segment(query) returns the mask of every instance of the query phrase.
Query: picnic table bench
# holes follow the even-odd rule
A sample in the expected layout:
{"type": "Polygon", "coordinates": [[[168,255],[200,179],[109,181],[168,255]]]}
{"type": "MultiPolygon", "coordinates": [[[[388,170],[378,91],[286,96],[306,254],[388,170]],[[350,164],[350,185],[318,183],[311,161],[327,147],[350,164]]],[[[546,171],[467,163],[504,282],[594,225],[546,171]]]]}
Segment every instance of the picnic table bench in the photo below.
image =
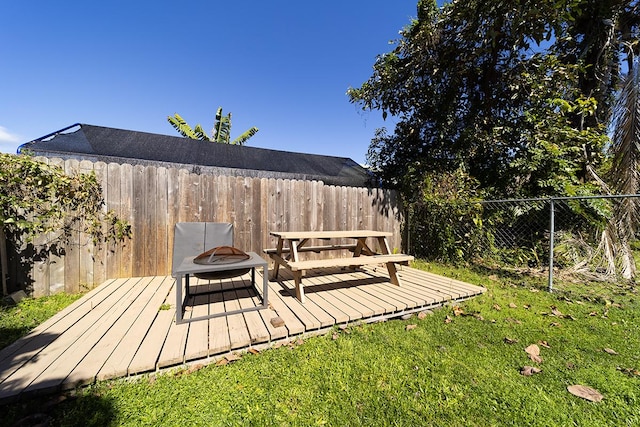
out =
{"type": "Polygon", "coordinates": [[[302,283],[302,278],[305,270],[336,267],[346,267],[355,268],[359,266],[377,264],[385,264],[392,284],[400,286],[400,281],[397,275],[397,269],[395,264],[407,264],[415,258],[405,254],[392,254],[387,240],[393,233],[368,230],[355,230],[351,231],[312,231],[290,232],[271,232],[270,234],[278,239],[276,248],[263,249],[274,262],[272,279],[277,280],[280,266],[290,270],[294,278],[296,297],[301,303],[305,303],[304,287],[302,283]],[[353,256],[333,258],[301,260],[299,254],[306,252],[322,253],[337,250],[346,250],[353,252],[353,256]],[[327,244],[312,246],[306,246],[312,240],[355,240],[356,243],[327,244]],[[366,241],[371,238],[377,241],[381,253],[373,251],[366,241]]]}

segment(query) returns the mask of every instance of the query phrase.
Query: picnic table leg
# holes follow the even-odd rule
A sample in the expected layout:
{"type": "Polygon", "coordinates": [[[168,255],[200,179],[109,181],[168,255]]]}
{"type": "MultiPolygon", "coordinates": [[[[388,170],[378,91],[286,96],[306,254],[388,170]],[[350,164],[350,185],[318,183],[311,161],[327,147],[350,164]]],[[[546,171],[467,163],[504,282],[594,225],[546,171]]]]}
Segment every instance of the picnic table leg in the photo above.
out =
{"type": "MultiPolygon", "coordinates": [[[[400,286],[400,280],[397,274],[397,269],[395,263],[389,261],[386,265],[390,277],[390,281],[393,285],[400,286]]],[[[386,237],[378,237],[378,241],[382,254],[391,254],[390,249],[386,237]]]]}
{"type": "Polygon", "coordinates": [[[301,270],[297,270],[292,272],[294,277],[295,287],[296,297],[300,302],[304,304],[305,302],[304,288],[301,282],[302,278],[302,272],[301,270]]]}
{"type": "MultiPolygon", "coordinates": [[[[274,259],[274,267],[273,271],[272,280],[276,280],[277,279],[280,265],[279,261],[276,259],[274,259]]],[[[276,251],[276,255],[279,257],[283,256],[282,255],[283,243],[283,239],[279,237],[278,238],[278,239],[276,251]]]]}

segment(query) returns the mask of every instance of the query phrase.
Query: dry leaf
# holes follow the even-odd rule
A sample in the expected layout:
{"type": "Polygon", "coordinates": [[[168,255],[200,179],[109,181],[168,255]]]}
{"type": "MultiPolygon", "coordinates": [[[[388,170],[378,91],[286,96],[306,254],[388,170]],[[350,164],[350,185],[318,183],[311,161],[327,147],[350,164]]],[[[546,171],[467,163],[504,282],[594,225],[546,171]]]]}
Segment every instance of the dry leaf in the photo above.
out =
{"type": "Polygon", "coordinates": [[[447,324],[452,322],[452,318],[451,317],[447,315],[445,318],[444,322],[447,324]]]}
{"type": "Polygon", "coordinates": [[[501,307],[497,304],[495,304],[491,307],[497,311],[500,311],[501,309],[501,307]]]}
{"type": "Polygon", "coordinates": [[[551,310],[552,314],[558,317],[564,317],[563,313],[558,310],[557,307],[553,306],[552,305],[551,310]]]}
{"type": "Polygon", "coordinates": [[[527,309],[527,310],[531,308],[531,305],[527,304],[523,305],[523,308],[527,309]]]}
{"type": "Polygon", "coordinates": [[[599,314],[595,311],[593,311],[589,313],[589,316],[596,316],[599,314]]]}
{"type": "Polygon", "coordinates": [[[484,321],[484,317],[478,313],[474,313],[473,316],[477,319],[481,321],[484,321]]]}
{"type": "Polygon", "coordinates": [[[630,376],[640,376],[640,370],[639,370],[632,368],[625,368],[617,367],[616,369],[630,376]]]}
{"type": "Polygon", "coordinates": [[[205,367],[204,366],[203,364],[197,364],[195,365],[190,367],[185,373],[186,375],[191,374],[205,367]]]}
{"type": "Polygon", "coordinates": [[[547,341],[543,340],[539,341],[538,340],[538,344],[543,347],[550,349],[551,348],[547,341]]]}
{"type": "Polygon", "coordinates": [[[453,312],[455,316],[459,316],[464,314],[464,310],[460,307],[458,306],[454,306],[453,308],[453,312]]]}
{"type": "Polygon", "coordinates": [[[230,362],[225,358],[222,358],[216,362],[216,366],[221,366],[226,365],[230,362]]]}
{"type": "Polygon", "coordinates": [[[509,344],[513,344],[518,342],[518,340],[517,339],[513,339],[508,337],[505,337],[504,340],[505,343],[509,344]]]}
{"type": "Polygon", "coordinates": [[[420,320],[424,319],[429,315],[433,314],[433,312],[429,310],[424,310],[426,311],[421,311],[417,316],[420,320]]]}
{"type": "Polygon", "coordinates": [[[618,353],[614,350],[610,348],[604,348],[603,351],[611,355],[618,355],[618,353]]]}
{"type": "Polygon", "coordinates": [[[550,326],[555,327],[559,327],[562,325],[557,322],[552,322],[550,325],[550,326]]]}
{"type": "Polygon", "coordinates": [[[406,329],[407,331],[415,329],[418,326],[415,324],[408,324],[410,325],[406,325],[405,331],[406,329]]]}
{"type": "Polygon", "coordinates": [[[332,336],[332,340],[336,340],[340,337],[339,336],[338,334],[334,332],[332,336]]]}
{"type": "Polygon", "coordinates": [[[240,359],[240,356],[239,356],[235,354],[231,353],[232,354],[225,355],[225,359],[229,362],[232,362],[240,359]]]}
{"type": "Polygon", "coordinates": [[[525,347],[525,352],[527,352],[531,360],[537,363],[542,363],[543,359],[540,356],[540,348],[535,344],[531,344],[531,345],[526,348],[525,347]]]}
{"type": "Polygon", "coordinates": [[[515,303],[511,303],[510,302],[509,307],[513,309],[516,308],[517,308],[517,305],[515,303]]]}
{"type": "Polygon", "coordinates": [[[530,288],[530,292],[535,293],[541,292],[539,290],[539,289],[534,288],[530,288]]]}
{"type": "Polygon", "coordinates": [[[585,399],[594,402],[599,402],[603,399],[603,395],[596,390],[590,387],[582,385],[574,385],[566,387],[570,393],[574,395],[585,399]]]}
{"type": "Polygon", "coordinates": [[[250,348],[249,347],[248,352],[254,354],[258,354],[260,353],[259,350],[258,350],[254,348],[250,348]]]}
{"type": "Polygon", "coordinates": [[[535,367],[529,366],[525,366],[520,370],[521,375],[526,376],[530,376],[534,374],[542,372],[541,369],[535,367]]]}

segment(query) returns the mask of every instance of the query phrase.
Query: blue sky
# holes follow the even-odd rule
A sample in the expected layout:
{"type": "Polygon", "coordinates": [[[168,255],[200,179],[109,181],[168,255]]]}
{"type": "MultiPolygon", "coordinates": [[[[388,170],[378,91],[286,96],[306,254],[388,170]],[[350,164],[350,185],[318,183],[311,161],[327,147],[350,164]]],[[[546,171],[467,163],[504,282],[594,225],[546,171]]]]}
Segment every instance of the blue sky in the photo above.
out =
{"type": "Polygon", "coordinates": [[[255,147],[347,157],[363,164],[369,143],[376,129],[384,125],[393,128],[393,122],[383,122],[379,112],[364,112],[348,102],[347,88],[360,86],[371,74],[376,55],[392,50],[390,41],[398,38],[398,32],[416,16],[416,0],[328,0],[321,2],[282,0],[244,2],[137,0],[75,1],[24,0],[3,3],[0,27],[0,152],[14,152],[18,145],[78,122],[110,127],[178,136],[165,117],[177,112],[193,126],[199,122],[207,130],[211,129],[217,107],[232,113],[232,139],[253,125],[261,130],[247,144],[255,147]]]}

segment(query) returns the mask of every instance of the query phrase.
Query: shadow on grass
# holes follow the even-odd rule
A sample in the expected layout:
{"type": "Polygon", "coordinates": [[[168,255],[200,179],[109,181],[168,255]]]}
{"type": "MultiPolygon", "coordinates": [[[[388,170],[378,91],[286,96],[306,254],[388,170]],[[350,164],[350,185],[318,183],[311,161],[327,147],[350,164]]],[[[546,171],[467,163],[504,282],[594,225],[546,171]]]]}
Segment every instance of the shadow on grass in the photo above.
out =
{"type": "Polygon", "coordinates": [[[59,395],[51,397],[30,399],[7,405],[3,409],[4,414],[2,426],[20,427],[46,425],[65,426],[104,426],[111,425],[116,418],[116,414],[112,399],[96,395],[86,395],[78,396],[59,395]]]}
{"type": "Polygon", "coordinates": [[[16,341],[20,338],[28,334],[31,329],[28,325],[23,327],[0,327],[0,351],[10,345],[16,341]]]}

